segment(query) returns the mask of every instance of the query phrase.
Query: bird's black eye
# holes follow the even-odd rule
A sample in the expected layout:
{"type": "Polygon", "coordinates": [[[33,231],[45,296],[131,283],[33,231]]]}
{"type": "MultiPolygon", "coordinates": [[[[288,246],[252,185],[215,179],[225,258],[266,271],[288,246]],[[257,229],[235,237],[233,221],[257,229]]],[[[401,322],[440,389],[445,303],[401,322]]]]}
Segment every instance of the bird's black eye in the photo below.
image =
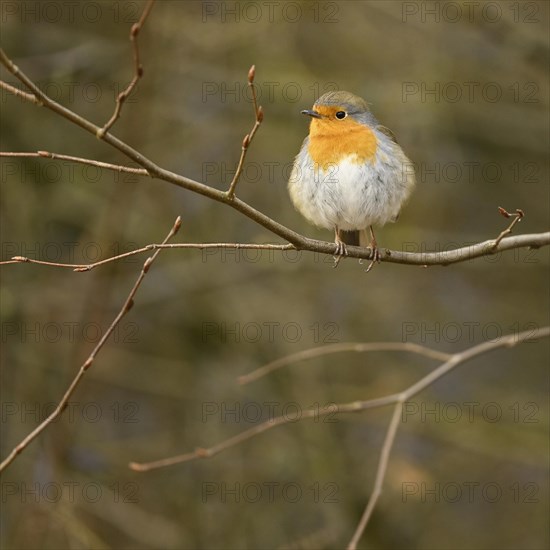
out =
{"type": "Polygon", "coordinates": [[[346,112],[342,111],[337,111],[335,115],[337,119],[343,120],[342,119],[346,118],[347,114],[346,112]]]}

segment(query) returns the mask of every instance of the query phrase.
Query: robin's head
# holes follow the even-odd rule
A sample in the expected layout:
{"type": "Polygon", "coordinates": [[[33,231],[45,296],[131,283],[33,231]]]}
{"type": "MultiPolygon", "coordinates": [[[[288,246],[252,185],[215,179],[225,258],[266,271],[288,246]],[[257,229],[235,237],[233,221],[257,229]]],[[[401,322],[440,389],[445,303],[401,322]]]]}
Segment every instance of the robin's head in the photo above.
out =
{"type": "Polygon", "coordinates": [[[320,126],[337,130],[343,130],[358,123],[365,124],[374,124],[375,120],[365,100],[349,92],[343,91],[333,91],[325,94],[318,98],[311,110],[303,110],[301,113],[312,117],[312,128],[320,126]]]}

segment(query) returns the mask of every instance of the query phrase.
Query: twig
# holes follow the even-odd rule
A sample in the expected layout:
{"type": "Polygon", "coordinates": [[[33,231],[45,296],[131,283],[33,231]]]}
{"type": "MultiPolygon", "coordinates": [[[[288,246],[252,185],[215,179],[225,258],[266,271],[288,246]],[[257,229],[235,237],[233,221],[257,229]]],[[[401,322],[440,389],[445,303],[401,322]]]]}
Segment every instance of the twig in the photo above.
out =
{"type": "MultiPolygon", "coordinates": [[[[224,451],[275,427],[290,423],[295,423],[297,419],[288,415],[282,415],[270,419],[221,442],[209,448],[198,448],[191,452],[147,463],[130,462],[129,468],[133,470],[143,472],[183,463],[197,459],[210,458],[224,451]]],[[[318,419],[332,414],[360,412],[367,409],[385,406],[396,402],[400,394],[394,394],[378,399],[374,399],[367,401],[358,401],[340,404],[332,404],[322,408],[302,411],[299,420],[314,418],[318,419]]]]}
{"type": "Polygon", "coordinates": [[[39,100],[32,94],[27,93],[5,82],[0,80],[0,87],[6,90],[12,94],[25,100],[35,104],[40,104],[39,100]]]}
{"type": "Polygon", "coordinates": [[[0,261],[0,265],[19,263],[29,263],[53,267],[68,268],[76,272],[82,272],[89,271],[99,266],[115,261],[152,250],[161,249],[234,249],[239,250],[243,249],[268,250],[291,250],[295,249],[293,245],[289,244],[284,245],[274,244],[223,243],[179,243],[163,244],[149,244],[141,248],[111,257],[89,264],[71,264],[45,261],[33,259],[23,256],[15,256],[6,261],[0,261]]]}
{"type": "Polygon", "coordinates": [[[505,236],[511,233],[514,226],[521,221],[524,216],[524,212],[520,209],[516,209],[516,213],[512,214],[508,212],[502,207],[498,207],[499,213],[506,218],[514,217],[514,218],[510,225],[506,229],[502,231],[494,242],[493,248],[497,248],[499,244],[505,236]]]}
{"type": "Polygon", "coordinates": [[[330,354],[351,351],[360,353],[378,351],[403,351],[420,354],[433,359],[446,360],[452,355],[413,343],[407,342],[380,342],[378,343],[340,343],[317,347],[295,353],[278,359],[263,366],[258,368],[251,372],[238,378],[238,383],[244,385],[256,380],[283,367],[291,364],[321,356],[325,356],[330,354]]]}
{"type": "Polygon", "coordinates": [[[231,199],[234,197],[236,186],[240,178],[243,168],[246,155],[249,147],[264,117],[262,107],[257,105],[257,100],[256,91],[254,83],[255,73],[255,65],[252,65],[248,74],[248,86],[252,94],[255,122],[250,133],[245,136],[242,142],[241,153],[237,169],[227,192],[227,197],[231,199]]]}
{"type": "MultiPolygon", "coordinates": [[[[20,442],[0,464],[0,472],[10,465],[17,456],[51,423],[62,414],[68,404],[71,397],[89,368],[91,367],[96,356],[103,347],[119,323],[132,307],[134,303],[134,298],[145,276],[160,252],[160,248],[144,262],[142,269],[134,285],[120,310],[106,332],[105,332],[81,367],[53,412],[29,434],[20,442]]],[[[181,226],[181,219],[179,216],[163,242],[165,243],[176,234],[181,226]]]]}
{"type": "Polygon", "coordinates": [[[109,121],[97,132],[97,137],[101,139],[104,135],[113,125],[117,121],[120,116],[122,105],[129,96],[143,75],[143,67],[140,63],[138,41],[138,35],[146,20],[154,4],[155,0],[148,0],[143,12],[138,22],[132,25],[130,33],[130,40],[132,44],[134,64],[134,76],[127,88],[117,95],[115,109],[109,121]]]}
{"type": "MultiPolygon", "coordinates": [[[[321,241],[307,238],[279,223],[235,196],[231,197],[225,192],[164,169],[160,167],[124,142],[109,133],[102,135],[103,140],[146,169],[150,176],[160,179],[229,206],[288,242],[298,250],[310,251],[335,256],[337,245],[333,242],[321,241]]],[[[503,239],[496,248],[493,240],[487,241],[474,245],[444,252],[422,253],[411,253],[379,248],[381,261],[419,266],[438,265],[448,265],[461,262],[507,250],[524,247],[537,248],[550,245],[550,232],[503,239]]],[[[33,93],[38,101],[33,102],[45,107],[94,135],[98,133],[99,127],[88,120],[61,105],[42,92],[7,56],[0,47],[0,62],[33,93]]],[[[348,257],[370,260],[372,249],[347,245],[348,257]]]]}
{"type": "Polygon", "coordinates": [[[403,405],[403,401],[399,401],[396,405],[388,428],[381,452],[373,489],[364,512],[353,536],[348,546],[348,550],[355,550],[372,514],[382,490],[383,483],[391,451],[395,438],[401,417],[403,405]]]}
{"type": "Polygon", "coordinates": [[[92,159],[88,159],[61,154],[53,153],[46,151],[38,151],[36,152],[0,152],[0,157],[16,157],[39,158],[46,158],[64,160],[81,164],[94,166],[111,170],[118,172],[124,172],[139,175],[150,176],[147,170],[142,168],[136,168],[97,161],[92,159]]]}

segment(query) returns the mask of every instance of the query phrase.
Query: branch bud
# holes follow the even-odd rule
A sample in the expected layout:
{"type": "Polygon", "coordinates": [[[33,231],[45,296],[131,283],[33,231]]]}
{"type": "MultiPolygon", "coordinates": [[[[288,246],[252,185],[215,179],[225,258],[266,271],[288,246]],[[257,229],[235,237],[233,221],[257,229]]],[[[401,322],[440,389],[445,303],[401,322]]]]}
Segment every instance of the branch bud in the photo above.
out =
{"type": "Polygon", "coordinates": [[[255,65],[252,65],[248,73],[248,81],[251,85],[253,83],[255,76],[255,65]]]}

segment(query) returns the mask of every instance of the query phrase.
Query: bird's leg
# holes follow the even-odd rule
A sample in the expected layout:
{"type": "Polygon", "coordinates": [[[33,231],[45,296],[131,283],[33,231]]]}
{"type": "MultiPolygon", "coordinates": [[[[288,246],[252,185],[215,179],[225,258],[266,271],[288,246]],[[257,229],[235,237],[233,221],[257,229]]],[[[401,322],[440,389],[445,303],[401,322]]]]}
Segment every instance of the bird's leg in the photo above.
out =
{"type": "Polygon", "coordinates": [[[371,239],[370,247],[372,251],[371,261],[365,272],[369,272],[373,267],[376,263],[380,263],[380,255],[376,240],[372,226],[371,224],[369,227],[370,231],[371,239]]]}
{"type": "Polygon", "coordinates": [[[340,236],[340,232],[338,226],[335,226],[335,243],[337,246],[336,251],[334,257],[335,262],[333,266],[335,268],[338,266],[341,259],[348,254],[345,243],[340,236]]]}

